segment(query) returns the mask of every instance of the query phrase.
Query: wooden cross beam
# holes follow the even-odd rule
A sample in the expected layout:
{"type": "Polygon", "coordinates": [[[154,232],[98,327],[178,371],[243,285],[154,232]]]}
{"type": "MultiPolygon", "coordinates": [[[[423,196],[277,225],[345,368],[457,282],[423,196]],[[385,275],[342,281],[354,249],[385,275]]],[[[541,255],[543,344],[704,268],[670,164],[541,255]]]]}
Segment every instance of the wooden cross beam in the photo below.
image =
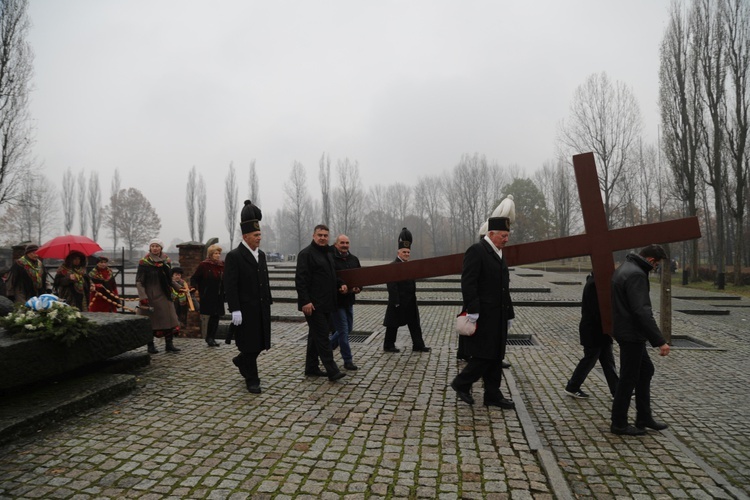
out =
{"type": "MultiPolygon", "coordinates": [[[[597,290],[604,332],[612,334],[611,300],[610,283],[614,268],[613,251],[636,248],[655,243],[668,243],[695,239],[701,236],[698,219],[694,217],[613,230],[609,230],[607,223],[599,185],[599,181],[593,153],[585,153],[572,157],[584,221],[585,234],[508,246],[502,250],[508,266],[514,266],[589,255],[597,284],[597,290]]],[[[403,280],[458,274],[462,273],[463,253],[411,261],[398,265],[387,264],[337,272],[351,288],[403,280]]]]}

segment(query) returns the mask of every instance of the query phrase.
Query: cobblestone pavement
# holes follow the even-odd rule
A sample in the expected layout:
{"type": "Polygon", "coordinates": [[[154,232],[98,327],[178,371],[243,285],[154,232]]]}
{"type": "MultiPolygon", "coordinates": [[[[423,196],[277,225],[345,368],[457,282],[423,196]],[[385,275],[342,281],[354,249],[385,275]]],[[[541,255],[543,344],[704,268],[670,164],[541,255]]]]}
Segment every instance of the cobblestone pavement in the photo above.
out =
{"type": "MultiPolygon", "coordinates": [[[[696,316],[674,313],[674,332],[708,342],[717,349],[676,349],[665,359],[654,354],[653,403],[656,415],[671,426],[667,431],[629,439],[608,433],[610,402],[605,381],[597,367],[583,387],[592,397],[583,401],[566,397],[562,389],[581,355],[577,331],[578,307],[518,307],[512,333],[532,336],[535,346],[510,346],[503,391],[518,403],[515,412],[459,403],[448,384],[462,366],[455,358],[456,341],[451,329],[457,307],[427,306],[420,308],[426,343],[434,349],[430,353],[412,354],[407,328],[399,330],[399,354],[382,352],[384,305],[355,305],[355,330],[374,333],[363,342],[352,345],[359,369],[338,383],[303,376],[306,324],[276,321],[273,325],[273,348],[259,357],[263,394],[249,394],[231,362],[235,346],[208,347],[199,339],[177,339],[181,353],[152,355],[152,365],[139,371],[136,392],[0,448],[0,498],[370,498],[746,498],[750,489],[750,399],[748,395],[748,301],[736,303],[729,316],[696,316]]],[[[550,288],[549,292],[526,292],[513,295],[516,300],[577,300],[585,276],[516,271],[510,284],[517,288],[550,288]]],[[[274,304],[274,315],[297,315],[293,304],[274,304]]],[[[481,386],[473,389],[481,404],[481,386]]]]}

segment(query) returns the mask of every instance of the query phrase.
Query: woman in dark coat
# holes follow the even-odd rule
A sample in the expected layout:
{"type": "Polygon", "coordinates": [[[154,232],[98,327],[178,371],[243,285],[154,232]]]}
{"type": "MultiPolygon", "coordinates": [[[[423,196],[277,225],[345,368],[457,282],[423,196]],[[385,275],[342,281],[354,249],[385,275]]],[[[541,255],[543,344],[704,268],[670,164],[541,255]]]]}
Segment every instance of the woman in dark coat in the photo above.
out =
{"type": "Polygon", "coordinates": [[[77,308],[81,311],[88,311],[88,299],[90,284],[86,268],[86,259],[85,255],[77,251],[71,251],[65,259],[64,263],[58,268],[54,279],[53,284],[58,296],[68,304],[77,308]]]}
{"type": "Polygon", "coordinates": [[[225,313],[224,280],[224,263],[221,259],[222,248],[218,245],[211,245],[208,249],[206,259],[201,262],[191,278],[191,285],[197,289],[199,294],[201,321],[201,328],[204,339],[209,347],[215,347],[220,345],[215,341],[215,335],[218,329],[219,320],[225,313]]]}
{"type": "Polygon", "coordinates": [[[232,360],[246,381],[247,390],[252,393],[261,393],[260,379],[258,374],[257,357],[264,350],[271,349],[271,308],[272,300],[269,284],[269,279],[265,253],[259,249],[261,234],[259,223],[262,211],[247,200],[241,214],[242,240],[238,247],[228,252],[225,262],[224,284],[227,304],[232,316],[232,329],[240,354],[232,360]]]}
{"type": "MultiPolygon", "coordinates": [[[[165,337],[166,352],[177,352],[181,350],[173,345],[173,336],[179,332],[179,323],[172,299],[172,266],[170,258],[162,252],[163,242],[158,239],[151,239],[149,246],[149,254],[139,261],[136,277],[136,286],[140,299],[138,314],[149,316],[151,320],[151,326],[155,337],[165,337]]],[[[148,343],[148,352],[154,354],[158,352],[153,341],[148,343]]]]}

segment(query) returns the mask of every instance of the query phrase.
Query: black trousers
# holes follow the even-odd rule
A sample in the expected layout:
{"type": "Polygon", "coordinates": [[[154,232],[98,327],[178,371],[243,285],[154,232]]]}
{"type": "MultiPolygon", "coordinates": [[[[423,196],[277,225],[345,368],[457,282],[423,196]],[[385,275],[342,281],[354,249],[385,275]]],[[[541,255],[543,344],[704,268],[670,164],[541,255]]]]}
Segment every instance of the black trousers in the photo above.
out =
{"type": "MultiPolygon", "coordinates": [[[[407,324],[412,340],[412,345],[414,349],[420,349],[426,346],[423,339],[419,316],[410,320],[407,324]]],[[[384,341],[384,347],[395,347],[395,343],[399,326],[388,326],[386,329],[384,341]]]]}
{"type": "Polygon", "coordinates": [[[619,342],[620,350],[620,377],[612,407],[611,419],[614,426],[623,427],[628,424],[628,411],[630,404],[631,395],[635,389],[637,420],[646,420],[652,417],[650,401],[650,385],[654,372],[654,366],[649,356],[644,342],[619,342]]]}
{"type": "Polygon", "coordinates": [[[571,392],[576,392],[580,390],[583,383],[598,361],[600,364],[608,384],[611,395],[615,395],[619,378],[616,371],[613,353],[612,344],[608,343],[598,347],[584,347],[584,356],[579,362],[570,379],[567,384],[566,389],[571,392]]]}
{"type": "Polygon", "coordinates": [[[244,378],[250,382],[260,382],[257,364],[257,358],[260,353],[258,352],[240,352],[237,358],[239,371],[244,378]]]}
{"type": "Polygon", "coordinates": [[[332,331],[329,313],[325,313],[314,311],[311,315],[305,317],[309,328],[307,344],[305,371],[314,371],[319,369],[318,357],[330,376],[340,371],[334,360],[329,337],[329,333],[332,331]]]}
{"type": "Polygon", "coordinates": [[[500,385],[502,377],[502,360],[498,359],[486,359],[471,357],[462,371],[454,379],[453,384],[460,389],[470,392],[472,385],[481,378],[484,384],[484,397],[485,401],[496,401],[502,398],[503,396],[500,390],[500,385]]]}

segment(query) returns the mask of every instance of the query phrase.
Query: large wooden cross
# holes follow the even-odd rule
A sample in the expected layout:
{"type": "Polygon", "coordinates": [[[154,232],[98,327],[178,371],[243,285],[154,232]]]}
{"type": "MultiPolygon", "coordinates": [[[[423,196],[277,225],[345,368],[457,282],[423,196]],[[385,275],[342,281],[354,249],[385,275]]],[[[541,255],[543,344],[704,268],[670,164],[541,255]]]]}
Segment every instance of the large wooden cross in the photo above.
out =
{"type": "MultiPolygon", "coordinates": [[[[606,285],[597,287],[604,333],[612,334],[610,282],[614,267],[613,251],[636,248],[655,243],[669,243],[699,238],[701,234],[697,217],[692,217],[619,229],[609,230],[604,210],[593,152],[573,156],[573,162],[581,204],[585,230],[583,234],[537,242],[506,246],[503,250],[503,255],[509,266],[514,266],[589,255],[597,283],[606,285]]],[[[462,272],[463,254],[454,254],[446,256],[410,261],[396,266],[389,264],[342,271],[338,275],[352,288],[403,280],[458,274],[462,272]]]]}

